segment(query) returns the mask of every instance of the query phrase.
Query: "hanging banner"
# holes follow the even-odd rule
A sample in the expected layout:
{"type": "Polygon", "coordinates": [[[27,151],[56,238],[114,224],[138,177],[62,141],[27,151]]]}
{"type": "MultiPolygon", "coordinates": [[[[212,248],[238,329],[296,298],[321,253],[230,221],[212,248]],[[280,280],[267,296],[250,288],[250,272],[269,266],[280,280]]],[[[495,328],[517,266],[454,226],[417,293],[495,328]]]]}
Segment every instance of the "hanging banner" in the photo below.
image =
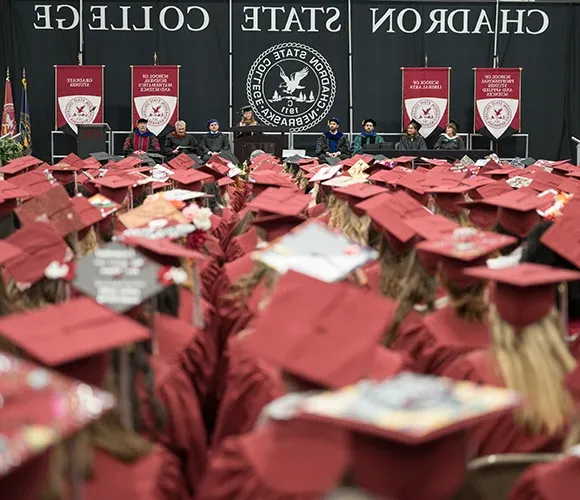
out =
{"type": "Polygon", "coordinates": [[[475,111],[474,116],[474,131],[493,140],[499,140],[504,139],[520,131],[521,76],[521,68],[474,68],[474,75],[475,79],[474,88],[475,111]]]}
{"type": "Polygon", "coordinates": [[[404,131],[410,121],[414,120],[421,124],[420,132],[423,137],[427,138],[444,130],[449,118],[450,68],[446,67],[442,68],[404,68],[402,68],[402,127],[404,131]]]}
{"type": "Polygon", "coordinates": [[[178,120],[179,112],[179,66],[131,66],[132,96],[132,127],[140,117],[148,120],[148,129],[156,135],[162,135],[178,120]]]}
{"type": "Polygon", "coordinates": [[[104,122],[104,113],[103,93],[104,85],[104,66],[68,66],[56,65],[55,70],[55,129],[62,130],[73,135],[78,134],[78,125],[104,122]]]}

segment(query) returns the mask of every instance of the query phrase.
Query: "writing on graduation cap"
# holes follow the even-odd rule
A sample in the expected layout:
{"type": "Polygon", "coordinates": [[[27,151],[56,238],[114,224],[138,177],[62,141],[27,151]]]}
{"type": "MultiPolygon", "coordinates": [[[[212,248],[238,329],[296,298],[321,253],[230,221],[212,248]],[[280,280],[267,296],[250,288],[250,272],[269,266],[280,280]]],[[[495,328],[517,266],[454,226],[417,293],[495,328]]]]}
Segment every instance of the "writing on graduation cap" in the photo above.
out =
{"type": "MultiPolygon", "coordinates": [[[[208,29],[212,22],[219,24],[228,20],[214,14],[204,6],[189,4],[166,5],[157,11],[150,5],[121,5],[113,4],[89,5],[86,26],[90,31],[127,31],[144,32],[159,29],[172,32],[184,30],[192,32],[202,32],[208,29]]],[[[448,9],[444,8],[426,8],[420,10],[408,7],[367,7],[371,25],[360,27],[373,33],[401,33],[410,34],[418,32],[444,34],[450,33],[463,34],[493,34],[494,16],[489,9],[472,7],[473,2],[466,2],[471,8],[448,9]]],[[[320,5],[280,6],[257,5],[234,5],[234,17],[242,16],[238,28],[243,32],[268,32],[317,33],[321,32],[336,33],[345,31],[349,20],[346,12],[333,5],[325,5],[322,1],[320,5]]],[[[504,8],[499,10],[499,34],[540,35],[550,28],[550,17],[544,10],[537,8],[514,9],[504,8]]],[[[40,4],[34,5],[33,26],[36,30],[73,30],[79,27],[81,16],[78,6],[63,3],[54,5],[40,4]]]]}

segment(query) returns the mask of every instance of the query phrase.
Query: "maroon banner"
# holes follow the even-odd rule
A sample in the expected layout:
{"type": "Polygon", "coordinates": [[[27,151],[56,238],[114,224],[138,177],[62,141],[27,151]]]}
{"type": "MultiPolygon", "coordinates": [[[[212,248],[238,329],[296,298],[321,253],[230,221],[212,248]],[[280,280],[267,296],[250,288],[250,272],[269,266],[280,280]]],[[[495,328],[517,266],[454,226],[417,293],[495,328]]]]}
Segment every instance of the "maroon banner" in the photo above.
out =
{"type": "Polygon", "coordinates": [[[445,129],[449,119],[450,68],[446,67],[442,68],[404,68],[402,68],[402,127],[404,131],[411,120],[416,120],[421,126],[420,133],[426,138],[445,129]]]}
{"type": "Polygon", "coordinates": [[[55,128],[66,130],[78,134],[78,125],[104,122],[104,104],[103,100],[104,78],[104,66],[68,66],[56,65],[55,70],[55,128]]]}
{"type": "Polygon", "coordinates": [[[157,135],[161,134],[178,120],[179,114],[179,66],[131,66],[132,82],[132,122],[133,128],[140,117],[148,120],[148,127],[150,131],[157,135]]]}
{"type": "Polygon", "coordinates": [[[474,106],[475,110],[474,117],[474,131],[488,137],[493,140],[499,140],[504,139],[520,131],[521,83],[521,68],[474,68],[474,106]]]}

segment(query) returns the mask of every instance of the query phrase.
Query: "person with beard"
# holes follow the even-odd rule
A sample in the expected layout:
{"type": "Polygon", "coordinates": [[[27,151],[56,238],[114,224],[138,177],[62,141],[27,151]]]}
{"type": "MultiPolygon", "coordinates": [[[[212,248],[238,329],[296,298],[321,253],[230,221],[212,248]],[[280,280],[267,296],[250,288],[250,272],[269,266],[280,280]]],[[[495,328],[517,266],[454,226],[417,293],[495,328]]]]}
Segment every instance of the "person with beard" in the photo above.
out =
{"type": "Polygon", "coordinates": [[[182,153],[182,152],[195,154],[199,156],[203,156],[203,152],[194,136],[186,133],[186,121],[180,120],[175,123],[175,131],[172,132],[166,137],[164,147],[164,152],[167,162],[182,153]]]}
{"type": "Polygon", "coordinates": [[[375,120],[371,118],[367,119],[362,121],[363,128],[361,134],[355,137],[353,143],[353,154],[363,153],[365,145],[370,144],[379,144],[384,142],[383,138],[376,133],[375,129],[377,124],[375,120]]]}
{"type": "Polygon", "coordinates": [[[338,158],[343,160],[350,157],[350,150],[348,137],[339,130],[340,121],[337,117],[333,117],[328,120],[328,130],[325,132],[318,138],[316,146],[316,156],[320,158],[322,161],[326,161],[330,158],[338,158]]]}
{"type": "Polygon", "coordinates": [[[229,155],[232,153],[230,143],[228,137],[219,130],[220,126],[218,120],[214,119],[210,119],[207,123],[208,133],[202,136],[200,143],[204,161],[208,160],[212,153],[219,153],[224,152],[229,155]]]}
{"type": "Polygon", "coordinates": [[[426,142],[419,132],[421,127],[421,124],[414,120],[411,120],[407,127],[406,133],[401,137],[399,141],[396,145],[396,150],[426,150],[427,148],[426,142]]]}
{"type": "Polygon", "coordinates": [[[140,118],[137,122],[137,128],[126,137],[123,148],[123,155],[126,156],[133,154],[142,155],[148,153],[160,153],[161,150],[158,138],[147,128],[148,120],[144,118],[140,118]]]}

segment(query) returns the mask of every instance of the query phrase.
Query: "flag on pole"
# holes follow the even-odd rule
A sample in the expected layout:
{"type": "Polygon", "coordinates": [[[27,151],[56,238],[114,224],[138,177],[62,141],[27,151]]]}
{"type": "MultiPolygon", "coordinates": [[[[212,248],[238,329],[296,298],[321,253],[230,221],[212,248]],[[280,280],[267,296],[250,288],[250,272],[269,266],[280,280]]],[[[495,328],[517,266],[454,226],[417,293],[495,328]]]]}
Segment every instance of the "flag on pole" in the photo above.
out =
{"type": "Polygon", "coordinates": [[[9,133],[11,137],[16,135],[17,131],[15,113],[12,90],[9,73],[9,69],[7,69],[6,76],[4,99],[2,118],[0,129],[0,136],[4,136],[9,133]]]}
{"type": "Polygon", "coordinates": [[[32,140],[31,136],[30,113],[27,91],[27,83],[25,69],[23,69],[22,78],[22,93],[21,100],[20,123],[19,129],[23,146],[24,155],[32,153],[32,140]]]}

